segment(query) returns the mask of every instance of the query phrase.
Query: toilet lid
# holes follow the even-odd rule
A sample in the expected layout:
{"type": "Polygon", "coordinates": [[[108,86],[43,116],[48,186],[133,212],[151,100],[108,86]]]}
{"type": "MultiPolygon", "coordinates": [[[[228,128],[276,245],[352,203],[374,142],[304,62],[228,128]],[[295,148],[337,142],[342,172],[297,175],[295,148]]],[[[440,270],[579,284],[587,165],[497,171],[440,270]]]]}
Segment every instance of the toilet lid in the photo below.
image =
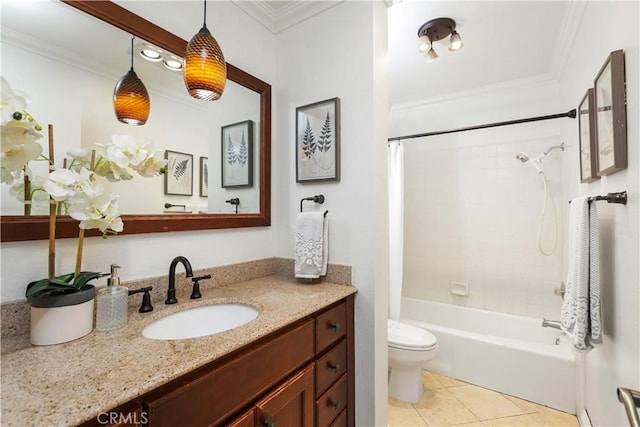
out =
{"type": "Polygon", "coordinates": [[[435,336],[428,331],[419,327],[399,322],[394,320],[388,319],[388,342],[389,346],[400,349],[413,350],[427,350],[436,346],[437,341],[435,336]]]}

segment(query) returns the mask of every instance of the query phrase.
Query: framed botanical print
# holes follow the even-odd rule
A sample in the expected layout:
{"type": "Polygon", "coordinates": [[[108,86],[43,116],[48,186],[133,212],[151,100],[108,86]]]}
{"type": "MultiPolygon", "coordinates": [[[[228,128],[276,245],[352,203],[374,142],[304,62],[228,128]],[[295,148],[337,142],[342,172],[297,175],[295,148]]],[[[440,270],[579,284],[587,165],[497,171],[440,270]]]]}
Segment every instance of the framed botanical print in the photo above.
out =
{"type": "Polygon", "coordinates": [[[200,194],[199,192],[200,197],[208,197],[208,157],[200,157],[200,177],[199,182],[200,194]]]}
{"type": "Polygon", "coordinates": [[[193,193],[193,155],[189,154],[166,150],[165,157],[167,160],[167,172],[165,175],[165,184],[164,193],[167,195],[182,195],[191,196],[193,193]]]}
{"type": "Polygon", "coordinates": [[[589,88],[582,99],[578,108],[579,145],[580,165],[580,178],[582,183],[588,183],[596,180],[600,178],[597,174],[597,156],[595,124],[594,89],[589,88]]]}
{"type": "Polygon", "coordinates": [[[296,141],[295,145],[296,167],[296,182],[301,183],[323,181],[340,181],[340,98],[333,98],[296,108],[296,141]]]}
{"type": "Polygon", "coordinates": [[[237,187],[253,187],[253,121],[248,120],[221,127],[221,162],[222,188],[237,187]]]}
{"type": "Polygon", "coordinates": [[[624,53],[621,49],[611,53],[595,78],[594,86],[596,137],[598,176],[605,176],[627,168],[627,138],[624,53]]]}

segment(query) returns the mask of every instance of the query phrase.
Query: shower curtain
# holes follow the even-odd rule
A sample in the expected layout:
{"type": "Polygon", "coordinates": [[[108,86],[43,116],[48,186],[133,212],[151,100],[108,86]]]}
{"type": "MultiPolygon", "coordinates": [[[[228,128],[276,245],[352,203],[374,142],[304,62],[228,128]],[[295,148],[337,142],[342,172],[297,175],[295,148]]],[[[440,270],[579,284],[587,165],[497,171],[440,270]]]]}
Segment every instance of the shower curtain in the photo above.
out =
{"type": "Polygon", "coordinates": [[[388,158],[388,184],[389,188],[388,195],[389,229],[389,288],[390,292],[389,299],[389,318],[395,320],[399,320],[402,290],[403,270],[403,250],[404,186],[403,149],[402,143],[398,141],[389,143],[388,148],[389,153],[388,158]]]}

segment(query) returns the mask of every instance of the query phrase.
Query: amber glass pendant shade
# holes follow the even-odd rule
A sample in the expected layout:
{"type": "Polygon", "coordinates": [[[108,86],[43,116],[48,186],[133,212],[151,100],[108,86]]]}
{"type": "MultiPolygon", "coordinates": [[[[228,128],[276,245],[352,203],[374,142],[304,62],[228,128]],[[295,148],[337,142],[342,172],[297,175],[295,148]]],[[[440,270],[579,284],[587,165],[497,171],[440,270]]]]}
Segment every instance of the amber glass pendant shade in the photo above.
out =
{"type": "Polygon", "coordinates": [[[113,100],[116,117],[121,122],[132,125],[144,125],[149,117],[150,109],[150,99],[147,90],[132,68],[124,76],[120,78],[115,87],[113,100]]]}
{"type": "Polygon", "coordinates": [[[219,99],[222,95],[226,84],[226,74],[227,76],[226,64],[223,53],[215,39],[204,25],[201,29],[188,43],[185,54],[183,73],[184,82],[190,95],[195,98],[202,100],[211,101],[219,99]]]}

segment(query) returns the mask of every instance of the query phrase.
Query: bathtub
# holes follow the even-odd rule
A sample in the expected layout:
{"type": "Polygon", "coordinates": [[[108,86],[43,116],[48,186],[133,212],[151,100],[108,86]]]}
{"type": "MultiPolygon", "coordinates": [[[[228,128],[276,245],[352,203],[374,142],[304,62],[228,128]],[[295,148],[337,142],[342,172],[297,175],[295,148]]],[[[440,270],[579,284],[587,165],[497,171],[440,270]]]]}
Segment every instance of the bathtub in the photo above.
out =
{"type": "Polygon", "coordinates": [[[575,395],[576,380],[575,357],[562,332],[556,329],[541,327],[542,319],[500,313],[454,305],[402,297],[401,320],[427,329],[436,336],[438,343],[438,354],[424,368],[474,384],[573,414],[576,412],[575,395]]]}

